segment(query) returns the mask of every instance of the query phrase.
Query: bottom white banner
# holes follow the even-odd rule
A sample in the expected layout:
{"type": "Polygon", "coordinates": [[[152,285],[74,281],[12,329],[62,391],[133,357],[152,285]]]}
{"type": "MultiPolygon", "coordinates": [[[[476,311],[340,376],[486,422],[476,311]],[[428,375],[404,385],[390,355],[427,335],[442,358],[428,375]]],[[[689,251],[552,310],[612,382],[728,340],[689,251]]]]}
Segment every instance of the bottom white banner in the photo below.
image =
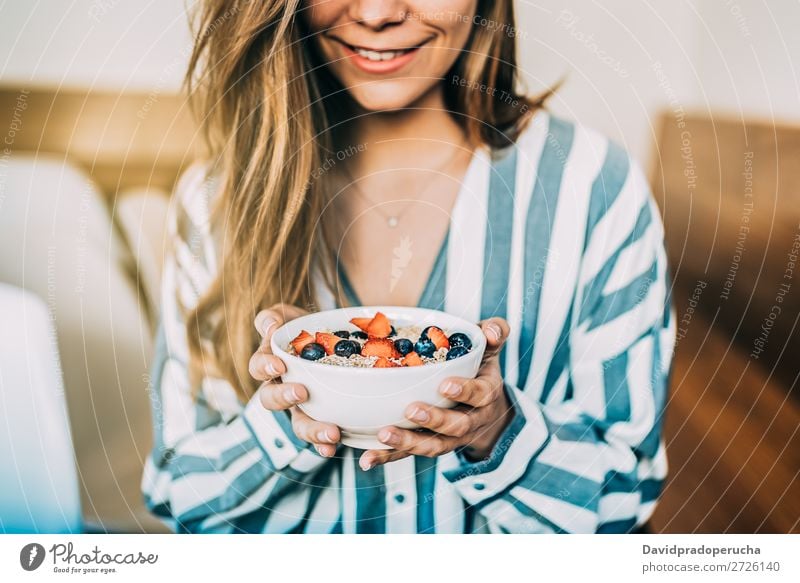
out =
{"type": "Polygon", "coordinates": [[[635,581],[765,581],[769,582],[800,581],[800,537],[796,535],[441,535],[353,535],[349,536],[287,535],[0,535],[0,582],[51,580],[72,581],[90,579],[116,582],[191,577],[203,582],[215,579],[229,583],[235,578],[304,583],[317,579],[326,583],[394,581],[415,578],[453,582],[541,581],[543,577],[559,577],[570,582],[584,580],[635,581]]]}

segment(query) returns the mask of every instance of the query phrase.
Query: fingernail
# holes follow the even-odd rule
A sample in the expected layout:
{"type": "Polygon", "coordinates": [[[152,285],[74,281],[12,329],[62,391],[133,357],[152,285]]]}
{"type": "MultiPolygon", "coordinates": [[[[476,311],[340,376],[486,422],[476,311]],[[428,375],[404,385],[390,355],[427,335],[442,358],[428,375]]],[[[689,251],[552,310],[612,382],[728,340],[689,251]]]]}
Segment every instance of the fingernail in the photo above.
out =
{"type": "Polygon", "coordinates": [[[320,430],[317,434],[317,440],[321,442],[328,442],[333,440],[328,436],[327,431],[328,430],[320,430]]]}
{"type": "Polygon", "coordinates": [[[426,411],[419,407],[415,407],[410,413],[409,418],[410,419],[417,422],[423,422],[428,421],[429,415],[426,411]]]}
{"type": "Polygon", "coordinates": [[[443,394],[449,397],[457,397],[461,392],[462,388],[460,384],[451,381],[446,383],[442,390],[443,394]]]}
{"type": "Polygon", "coordinates": [[[297,392],[295,387],[290,387],[284,388],[283,394],[285,399],[290,402],[297,402],[301,400],[297,392]]]}
{"type": "Polygon", "coordinates": [[[273,376],[278,376],[280,373],[271,361],[268,361],[265,366],[265,369],[268,375],[273,376]]]}
{"type": "Polygon", "coordinates": [[[493,335],[495,342],[499,341],[502,336],[502,329],[495,323],[489,323],[487,326],[487,331],[493,335]]]}
{"type": "Polygon", "coordinates": [[[320,446],[315,444],[315,446],[314,446],[319,455],[323,457],[328,457],[326,454],[320,446]]]}
{"type": "Polygon", "coordinates": [[[278,323],[275,319],[269,317],[264,319],[264,320],[261,324],[261,330],[262,336],[266,336],[269,332],[272,326],[278,323]]]}
{"type": "Polygon", "coordinates": [[[370,461],[362,460],[358,463],[363,471],[367,471],[371,469],[374,464],[370,461]]]}
{"type": "Polygon", "coordinates": [[[391,445],[397,444],[399,442],[399,438],[394,432],[385,429],[380,431],[378,436],[380,441],[386,444],[391,445]]]}

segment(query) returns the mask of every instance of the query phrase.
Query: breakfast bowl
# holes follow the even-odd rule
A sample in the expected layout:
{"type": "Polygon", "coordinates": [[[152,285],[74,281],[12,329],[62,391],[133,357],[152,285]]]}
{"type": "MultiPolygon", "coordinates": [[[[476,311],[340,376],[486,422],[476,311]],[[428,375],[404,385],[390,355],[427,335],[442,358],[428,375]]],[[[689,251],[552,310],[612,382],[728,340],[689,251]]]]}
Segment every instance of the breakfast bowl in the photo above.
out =
{"type": "Polygon", "coordinates": [[[286,370],[281,381],[305,385],[309,395],[306,401],[297,406],[313,419],[340,427],[343,445],[365,449],[388,449],[376,436],[381,427],[392,425],[411,430],[420,426],[405,418],[405,410],[411,402],[419,401],[443,408],[453,407],[456,403],[439,393],[440,384],[448,377],[474,378],[478,372],[486,345],[486,339],[479,325],[454,315],[431,309],[397,306],[357,306],[313,313],[289,321],[274,332],[270,340],[272,352],[284,362],[286,370]],[[347,348],[351,353],[356,345],[362,348],[368,344],[381,348],[389,342],[397,346],[398,333],[422,331],[413,347],[426,356],[418,357],[412,351],[403,356],[399,353],[366,357],[354,353],[348,358],[336,355],[349,353],[340,349],[334,354],[327,340],[335,333],[337,341],[356,337],[361,338],[351,348],[344,343],[338,348],[347,348]],[[381,320],[384,327],[390,322],[391,332],[375,332],[375,320],[381,320]],[[435,352],[426,352],[424,343],[429,342],[428,333],[436,340],[435,352]],[[329,357],[312,353],[321,349],[320,343],[326,345],[329,357]],[[362,332],[360,326],[378,336],[362,332]],[[448,338],[453,340],[449,349],[448,338]]]}

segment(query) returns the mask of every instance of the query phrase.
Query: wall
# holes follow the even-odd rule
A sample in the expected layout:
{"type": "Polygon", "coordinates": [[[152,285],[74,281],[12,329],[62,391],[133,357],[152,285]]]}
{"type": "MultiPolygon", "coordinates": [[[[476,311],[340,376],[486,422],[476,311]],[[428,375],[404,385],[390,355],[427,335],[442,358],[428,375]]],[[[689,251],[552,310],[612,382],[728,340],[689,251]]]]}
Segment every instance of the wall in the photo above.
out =
{"type": "Polygon", "coordinates": [[[714,111],[730,115],[800,123],[800,89],[796,67],[800,51],[800,37],[795,33],[800,20],[800,2],[756,0],[677,0],[673,2],[608,0],[602,2],[582,0],[522,0],[517,4],[522,32],[520,39],[522,63],[531,87],[541,87],[566,74],[566,83],[552,104],[555,110],[599,129],[626,144],[644,162],[651,163],[655,137],[651,122],[654,113],[663,109],[701,112],[714,111]]]}
{"type": "MultiPolygon", "coordinates": [[[[665,107],[692,110],[713,109],[735,115],[800,122],[800,85],[792,58],[800,56],[800,35],[795,34],[800,18],[800,3],[786,0],[693,0],[658,1],[518,0],[521,64],[530,89],[544,88],[566,75],[566,83],[553,102],[554,110],[593,126],[626,144],[641,161],[649,163],[654,142],[653,114],[665,107]]],[[[143,2],[112,0],[40,0],[36,2],[6,2],[0,10],[0,60],[0,81],[9,84],[171,91],[179,86],[189,42],[184,7],[195,0],[151,0],[143,2]]]]}
{"type": "Polygon", "coordinates": [[[150,90],[157,89],[165,91],[178,89],[190,41],[184,4],[191,4],[192,0],[12,0],[0,5],[0,77],[4,84],[13,84],[71,88],[150,90]]]}

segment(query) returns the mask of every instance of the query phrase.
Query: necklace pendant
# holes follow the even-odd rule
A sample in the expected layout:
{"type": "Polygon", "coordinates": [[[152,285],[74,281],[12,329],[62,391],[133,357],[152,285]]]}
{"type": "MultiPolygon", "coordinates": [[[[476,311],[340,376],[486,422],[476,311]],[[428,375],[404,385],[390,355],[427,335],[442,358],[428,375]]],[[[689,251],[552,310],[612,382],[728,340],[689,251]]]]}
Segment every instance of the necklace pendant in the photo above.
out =
{"type": "Polygon", "coordinates": [[[394,216],[391,216],[387,218],[387,223],[390,228],[395,228],[398,224],[398,218],[394,216]]]}

